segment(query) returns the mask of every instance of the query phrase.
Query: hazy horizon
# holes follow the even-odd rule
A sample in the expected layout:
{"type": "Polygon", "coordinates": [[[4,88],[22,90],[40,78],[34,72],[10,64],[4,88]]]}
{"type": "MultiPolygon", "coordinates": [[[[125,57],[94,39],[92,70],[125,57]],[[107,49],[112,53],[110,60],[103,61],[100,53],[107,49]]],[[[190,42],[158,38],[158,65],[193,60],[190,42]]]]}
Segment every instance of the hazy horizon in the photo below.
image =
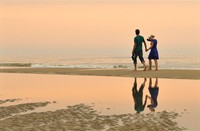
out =
{"type": "Polygon", "coordinates": [[[141,33],[146,39],[149,35],[154,34],[158,41],[158,47],[160,54],[195,56],[199,55],[199,2],[195,0],[193,1],[153,1],[141,1],[137,0],[133,1],[116,1],[112,0],[108,1],[97,1],[93,2],[84,0],[72,2],[72,1],[39,1],[7,0],[9,1],[1,1],[1,53],[2,57],[7,56],[22,56],[43,55],[49,56],[53,55],[57,56],[61,55],[72,56],[85,56],[89,55],[94,56],[130,56],[133,44],[133,39],[135,35],[135,29],[137,28],[141,29],[141,33]]]}

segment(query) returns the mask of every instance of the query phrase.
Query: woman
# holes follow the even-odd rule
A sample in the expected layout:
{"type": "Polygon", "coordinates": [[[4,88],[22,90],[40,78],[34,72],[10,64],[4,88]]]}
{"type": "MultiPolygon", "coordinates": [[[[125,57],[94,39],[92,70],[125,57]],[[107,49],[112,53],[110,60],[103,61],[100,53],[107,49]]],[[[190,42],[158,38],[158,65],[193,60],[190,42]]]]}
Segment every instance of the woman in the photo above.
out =
{"type": "Polygon", "coordinates": [[[158,103],[157,99],[159,91],[158,82],[158,78],[156,78],[155,84],[153,88],[152,85],[152,78],[150,78],[149,81],[149,92],[151,96],[152,97],[148,96],[147,97],[151,100],[151,104],[147,106],[150,110],[151,111],[155,111],[155,109],[158,105],[158,103]]]}
{"type": "Polygon", "coordinates": [[[156,69],[154,70],[158,70],[158,61],[159,57],[157,47],[157,40],[153,38],[156,36],[152,35],[147,39],[147,41],[151,41],[150,45],[151,45],[149,49],[148,49],[145,51],[151,50],[148,57],[149,61],[149,69],[147,70],[152,70],[152,60],[151,62],[152,58],[154,60],[156,69]]]}

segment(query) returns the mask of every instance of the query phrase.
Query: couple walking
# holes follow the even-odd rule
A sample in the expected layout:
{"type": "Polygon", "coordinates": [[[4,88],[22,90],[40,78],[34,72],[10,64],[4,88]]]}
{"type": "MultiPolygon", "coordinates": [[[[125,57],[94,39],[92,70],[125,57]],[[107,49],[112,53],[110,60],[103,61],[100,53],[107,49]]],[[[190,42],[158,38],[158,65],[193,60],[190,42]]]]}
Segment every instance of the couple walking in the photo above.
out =
{"type": "Polygon", "coordinates": [[[139,113],[143,111],[144,111],[145,108],[147,103],[147,99],[149,98],[150,100],[150,104],[146,106],[148,107],[150,111],[155,111],[155,109],[158,105],[158,103],[157,99],[159,91],[158,82],[158,78],[156,78],[155,83],[154,87],[153,85],[152,87],[152,78],[149,78],[149,88],[148,88],[150,96],[146,95],[145,100],[143,105],[143,92],[145,85],[145,84],[147,80],[148,79],[144,78],[144,82],[141,85],[138,91],[137,86],[137,78],[135,78],[132,90],[132,94],[134,102],[134,108],[137,113],[139,113]]]}
{"type": "Polygon", "coordinates": [[[158,61],[159,57],[157,47],[157,40],[153,38],[156,36],[152,35],[146,40],[151,42],[150,45],[151,45],[147,50],[147,46],[143,36],[140,35],[140,30],[138,29],[135,30],[136,35],[134,39],[134,44],[132,52],[132,58],[134,65],[134,69],[137,70],[137,58],[139,55],[139,58],[144,67],[144,70],[142,71],[146,71],[146,67],[145,62],[143,56],[143,52],[142,45],[144,42],[145,48],[146,53],[147,51],[151,50],[148,57],[149,61],[149,69],[147,70],[152,70],[152,59],[154,60],[156,69],[154,70],[158,70],[158,61]]]}

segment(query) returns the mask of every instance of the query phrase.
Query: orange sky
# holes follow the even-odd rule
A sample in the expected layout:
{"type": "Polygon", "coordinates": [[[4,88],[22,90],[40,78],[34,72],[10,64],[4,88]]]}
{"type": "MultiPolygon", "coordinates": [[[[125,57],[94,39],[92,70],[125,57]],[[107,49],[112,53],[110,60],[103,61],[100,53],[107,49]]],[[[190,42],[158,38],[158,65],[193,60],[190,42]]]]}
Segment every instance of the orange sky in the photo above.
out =
{"type": "Polygon", "coordinates": [[[178,2],[160,2],[156,1],[148,2],[143,1],[139,2],[136,0],[133,2],[117,2],[113,1],[107,2],[92,2],[88,1],[64,2],[49,2],[45,1],[41,2],[12,0],[2,2],[2,13],[1,17],[2,27],[2,47],[3,55],[74,55],[101,55],[124,56],[129,56],[132,48],[134,35],[134,30],[137,28],[141,29],[141,34],[145,37],[153,33],[158,40],[160,53],[166,54],[170,51],[171,53],[176,52],[181,49],[182,54],[196,55],[198,50],[198,21],[199,17],[198,10],[198,1],[178,2]]]}

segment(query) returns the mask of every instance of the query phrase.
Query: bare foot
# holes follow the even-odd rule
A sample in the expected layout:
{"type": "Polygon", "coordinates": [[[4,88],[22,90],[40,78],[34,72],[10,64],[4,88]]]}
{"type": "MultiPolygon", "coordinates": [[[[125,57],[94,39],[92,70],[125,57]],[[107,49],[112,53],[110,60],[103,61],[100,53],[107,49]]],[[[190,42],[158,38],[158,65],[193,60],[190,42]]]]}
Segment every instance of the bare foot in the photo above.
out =
{"type": "Polygon", "coordinates": [[[153,70],[149,68],[148,71],[149,71],[153,70]]]}
{"type": "Polygon", "coordinates": [[[158,69],[155,69],[155,71],[158,71],[158,69]]]}
{"type": "Polygon", "coordinates": [[[145,67],[143,71],[146,71],[146,67],[145,67]]]}

